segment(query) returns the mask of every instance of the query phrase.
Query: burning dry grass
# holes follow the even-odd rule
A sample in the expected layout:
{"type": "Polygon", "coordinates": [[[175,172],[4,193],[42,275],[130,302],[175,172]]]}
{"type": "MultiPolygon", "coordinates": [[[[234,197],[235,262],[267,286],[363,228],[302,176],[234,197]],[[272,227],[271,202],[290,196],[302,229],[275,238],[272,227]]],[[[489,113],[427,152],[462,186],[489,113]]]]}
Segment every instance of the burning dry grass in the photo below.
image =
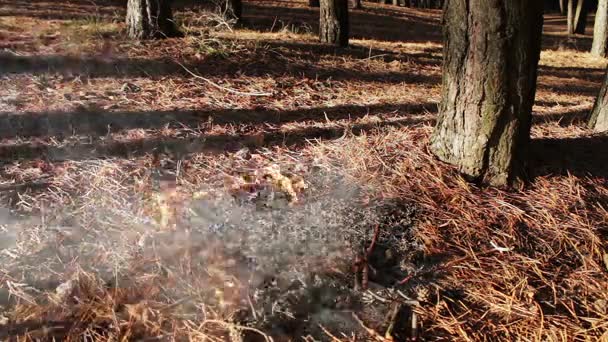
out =
{"type": "MultiPolygon", "coordinates": [[[[27,340],[42,336],[69,339],[87,335],[97,340],[160,337],[226,340],[229,335],[236,339],[243,334],[262,328],[274,335],[292,333],[304,336],[304,318],[318,322],[333,309],[319,300],[334,302],[334,294],[351,295],[346,283],[350,244],[365,239],[365,231],[375,214],[357,202],[356,189],[324,172],[307,173],[305,162],[310,157],[278,150],[241,158],[235,156],[212,158],[202,156],[186,164],[170,165],[172,159],[158,160],[164,171],[173,170],[173,174],[157,175],[147,160],[67,162],[63,165],[38,165],[43,168],[64,168],[47,190],[32,195],[22,191],[15,192],[23,219],[6,217],[2,239],[9,244],[2,255],[2,283],[7,295],[7,311],[3,311],[8,336],[22,336],[27,340]],[[297,175],[304,173],[314,190],[301,199],[304,181],[297,175]],[[226,177],[230,180],[229,188],[241,204],[237,204],[222,191],[226,177]],[[264,181],[275,189],[269,193],[264,181]],[[278,164],[292,169],[277,169],[278,164]],[[355,209],[358,215],[346,214],[355,209]],[[253,199],[256,206],[247,205],[253,199]]],[[[308,165],[325,169],[323,164],[308,165]]]]}

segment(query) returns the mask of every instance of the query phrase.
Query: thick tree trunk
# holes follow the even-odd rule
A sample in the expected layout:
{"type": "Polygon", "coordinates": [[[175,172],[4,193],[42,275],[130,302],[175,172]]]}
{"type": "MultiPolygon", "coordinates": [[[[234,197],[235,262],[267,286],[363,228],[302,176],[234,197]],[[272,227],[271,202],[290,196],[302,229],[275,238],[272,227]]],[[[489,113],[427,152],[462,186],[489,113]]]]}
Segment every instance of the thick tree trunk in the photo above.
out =
{"type": "Polygon", "coordinates": [[[493,185],[512,185],[525,177],[526,153],[530,139],[531,111],[535,95],[537,68],[540,52],[540,43],[542,27],[542,2],[525,0],[448,0],[444,8],[444,54],[442,97],[437,125],[431,139],[431,150],[439,159],[457,166],[460,171],[472,179],[493,185]]]}
{"type": "Polygon", "coordinates": [[[599,132],[604,132],[608,131],[608,71],[603,81],[603,83],[593,108],[588,119],[588,124],[589,128],[599,132]]]}
{"type": "Polygon", "coordinates": [[[224,4],[223,10],[225,14],[228,18],[235,19],[237,22],[241,20],[242,14],[242,1],[240,0],[224,0],[223,4],[224,4]]]}
{"type": "Polygon", "coordinates": [[[135,39],[144,39],[170,37],[179,36],[180,32],[177,29],[173,20],[170,0],[128,0],[126,21],[127,25],[128,37],[135,39]]]}
{"type": "Polygon", "coordinates": [[[567,34],[570,35],[574,34],[575,27],[574,22],[575,11],[574,6],[574,1],[576,0],[568,0],[567,7],[567,34]]]}
{"type": "Polygon", "coordinates": [[[309,7],[320,7],[320,0],[309,0],[309,7]]]}
{"type": "Polygon", "coordinates": [[[575,14],[574,23],[574,33],[580,34],[584,34],[586,29],[587,19],[588,10],[584,0],[577,0],[577,6],[575,14]]]}
{"type": "Polygon", "coordinates": [[[320,38],[321,42],[333,44],[344,47],[348,45],[349,35],[348,4],[348,0],[321,0],[320,17],[320,38]]]}
{"type": "Polygon", "coordinates": [[[593,38],[591,53],[593,55],[601,57],[608,57],[608,0],[599,0],[598,6],[595,18],[593,38]]]}
{"type": "Polygon", "coordinates": [[[360,0],[352,0],[352,8],[355,9],[360,9],[364,8],[362,6],[362,1],[360,0]]]}

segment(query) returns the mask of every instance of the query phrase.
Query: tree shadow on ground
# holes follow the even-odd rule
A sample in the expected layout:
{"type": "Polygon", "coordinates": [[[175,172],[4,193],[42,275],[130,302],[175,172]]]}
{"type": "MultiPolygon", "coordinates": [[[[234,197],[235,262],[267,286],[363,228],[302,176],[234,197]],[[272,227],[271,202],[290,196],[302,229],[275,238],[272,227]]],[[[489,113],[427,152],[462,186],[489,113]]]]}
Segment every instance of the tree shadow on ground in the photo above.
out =
{"type": "MultiPolygon", "coordinates": [[[[293,76],[324,79],[329,78],[341,81],[367,81],[387,83],[417,83],[440,84],[440,73],[425,68],[439,68],[441,64],[441,57],[437,55],[437,48],[430,48],[426,51],[409,53],[397,53],[381,49],[370,49],[359,46],[343,49],[316,43],[271,41],[262,41],[265,47],[241,55],[236,58],[212,56],[184,61],[185,67],[207,77],[274,76],[293,76]],[[338,57],[353,57],[353,63],[364,63],[372,59],[379,59],[386,63],[396,61],[421,68],[402,68],[397,71],[379,71],[363,72],[359,70],[340,67],[338,57]],[[319,67],[317,62],[328,56],[336,58],[335,66],[331,65],[319,67]]],[[[92,78],[103,77],[125,78],[130,77],[161,77],[169,75],[187,76],[186,71],[176,62],[170,59],[128,58],[114,58],[63,56],[19,56],[7,53],[0,53],[0,75],[15,74],[58,74],[70,77],[81,76],[92,78]]],[[[596,96],[605,71],[588,68],[562,68],[541,66],[539,70],[539,87],[560,93],[577,93],[596,96]]]]}
{"type": "Polygon", "coordinates": [[[133,158],[153,153],[163,153],[171,155],[177,159],[181,159],[195,153],[215,153],[234,152],[244,147],[259,148],[259,147],[286,146],[294,148],[307,144],[309,140],[319,139],[324,140],[337,139],[348,133],[357,135],[384,127],[395,126],[409,126],[429,123],[433,120],[426,117],[413,117],[380,122],[348,125],[342,125],[324,128],[314,127],[281,132],[277,131],[273,132],[239,136],[233,135],[197,135],[189,137],[179,138],[156,136],[152,138],[132,139],[125,141],[114,140],[110,138],[90,139],[90,142],[54,146],[31,143],[10,145],[0,145],[0,161],[20,161],[36,159],[41,159],[55,162],[60,161],[96,159],[101,158],[133,158]]]}
{"type": "Polygon", "coordinates": [[[537,90],[541,90],[567,96],[578,95],[593,97],[596,97],[600,89],[600,83],[594,84],[590,84],[586,81],[578,78],[570,78],[566,79],[560,78],[550,79],[539,77],[538,79],[537,90]]]}
{"type": "MultiPolygon", "coordinates": [[[[375,115],[380,111],[391,112],[395,110],[413,115],[409,117],[380,116],[379,122],[350,124],[330,124],[325,127],[310,127],[285,131],[258,132],[254,134],[231,135],[199,133],[207,130],[203,127],[206,122],[248,124],[300,122],[319,119],[324,112],[332,120],[361,117],[370,111],[370,107],[353,107],[319,108],[306,111],[280,112],[226,111],[222,112],[110,113],[64,113],[46,114],[46,120],[41,120],[38,114],[32,114],[27,120],[35,127],[12,127],[15,132],[29,130],[30,136],[52,137],[61,138],[75,134],[86,137],[86,142],[66,142],[58,146],[40,143],[30,139],[30,143],[0,145],[0,159],[3,164],[17,160],[46,159],[52,161],[80,160],[100,158],[131,158],[157,152],[164,152],[182,159],[193,153],[214,153],[233,152],[243,147],[289,146],[296,149],[311,139],[336,139],[349,132],[355,135],[391,126],[408,126],[434,123],[434,118],[428,115],[436,110],[436,104],[420,106],[406,104],[401,106],[387,106],[372,108],[375,115]],[[117,140],[107,133],[136,128],[157,129],[169,125],[181,130],[186,128],[186,133],[176,137],[155,136],[151,138],[117,140]],[[45,123],[54,122],[54,131],[43,126],[41,122],[45,123]],[[94,117],[93,124],[85,122],[94,117]],[[187,128],[198,128],[197,132],[187,128]],[[59,119],[53,119],[54,114],[59,119]]],[[[531,147],[531,163],[534,176],[561,174],[608,177],[608,135],[585,138],[561,139],[533,139],[531,147]]],[[[580,120],[583,111],[544,115],[539,120],[547,121],[556,120],[580,120]]],[[[15,136],[7,129],[2,132],[4,138],[15,136]]],[[[19,114],[3,120],[19,121],[19,114]]]]}
{"type": "Polygon", "coordinates": [[[534,105],[536,106],[549,107],[557,105],[566,106],[572,106],[580,104],[578,102],[566,101],[551,101],[539,100],[535,100],[534,105]]]}
{"type": "Polygon", "coordinates": [[[361,61],[374,60],[379,60],[388,63],[396,61],[404,63],[408,63],[412,62],[418,65],[436,67],[440,67],[442,63],[442,59],[441,55],[436,55],[442,51],[442,47],[428,47],[419,52],[397,52],[379,48],[371,48],[355,44],[351,44],[348,48],[340,48],[330,45],[317,43],[271,40],[264,40],[260,43],[272,49],[278,49],[281,54],[287,53],[291,57],[305,60],[311,62],[318,62],[323,57],[329,56],[340,57],[346,57],[361,61]]]}
{"type": "Polygon", "coordinates": [[[600,69],[577,67],[558,67],[541,65],[539,68],[539,74],[549,76],[563,78],[578,78],[589,81],[597,82],[599,83],[603,81],[606,71],[605,69],[600,69]]]}
{"type": "MultiPolygon", "coordinates": [[[[423,72],[399,71],[363,72],[356,70],[351,70],[335,66],[319,67],[307,62],[303,63],[291,60],[287,56],[270,52],[261,53],[260,52],[234,59],[209,56],[198,61],[192,60],[183,63],[185,67],[206,77],[281,76],[291,75],[299,77],[318,78],[329,78],[342,81],[374,81],[386,83],[426,83],[437,84],[440,79],[439,75],[433,75],[423,72]]],[[[51,56],[18,56],[11,54],[5,53],[0,55],[0,75],[15,74],[58,74],[70,77],[75,76],[81,76],[89,78],[112,77],[116,78],[139,77],[154,77],[159,78],[169,75],[181,75],[186,76],[187,72],[176,62],[169,59],[161,60],[154,60],[143,58],[117,58],[107,59],[91,57],[51,56]]]]}
{"type": "Polygon", "coordinates": [[[533,177],[548,175],[567,175],[571,174],[580,177],[599,177],[608,180],[608,140],[607,134],[599,135],[576,138],[547,138],[533,139],[531,146],[531,168],[533,177]]]}
{"type": "Polygon", "coordinates": [[[582,109],[577,108],[572,110],[571,109],[567,109],[563,111],[545,114],[539,114],[533,115],[533,124],[537,124],[551,122],[558,122],[560,126],[569,126],[575,124],[583,124],[589,115],[590,109],[586,108],[582,109]]]}
{"type": "Polygon", "coordinates": [[[0,9],[0,17],[5,16],[20,16],[48,20],[77,20],[88,19],[93,17],[102,18],[113,18],[117,14],[124,14],[126,11],[126,1],[122,0],[25,0],[8,0],[3,2],[3,6],[0,9]]]}
{"type": "Polygon", "coordinates": [[[39,137],[65,137],[74,135],[101,136],[126,130],[135,129],[159,129],[167,127],[178,129],[199,129],[209,124],[222,125],[277,125],[289,123],[297,123],[313,121],[320,122],[348,119],[362,118],[371,113],[388,118],[394,117],[396,113],[408,115],[426,114],[436,112],[437,106],[435,102],[420,103],[382,104],[365,106],[351,105],[317,108],[300,109],[287,111],[233,110],[167,111],[117,112],[88,111],[38,113],[16,113],[12,114],[0,113],[0,139],[39,137]]]}
{"type": "MultiPolygon", "coordinates": [[[[408,12],[391,10],[387,8],[377,9],[364,8],[363,10],[350,10],[351,38],[360,39],[371,39],[387,41],[428,42],[440,42],[442,37],[439,18],[421,15],[422,11],[408,12]]],[[[285,7],[275,2],[276,6],[272,6],[246,3],[244,9],[245,26],[251,29],[262,31],[277,31],[285,28],[302,32],[308,32],[318,33],[319,19],[319,8],[293,7],[285,7]]]]}
{"type": "Polygon", "coordinates": [[[542,50],[553,50],[557,51],[564,50],[573,50],[581,52],[589,52],[591,48],[592,42],[592,38],[586,36],[582,36],[578,35],[569,37],[565,35],[548,34],[544,34],[542,38],[542,50]]]}

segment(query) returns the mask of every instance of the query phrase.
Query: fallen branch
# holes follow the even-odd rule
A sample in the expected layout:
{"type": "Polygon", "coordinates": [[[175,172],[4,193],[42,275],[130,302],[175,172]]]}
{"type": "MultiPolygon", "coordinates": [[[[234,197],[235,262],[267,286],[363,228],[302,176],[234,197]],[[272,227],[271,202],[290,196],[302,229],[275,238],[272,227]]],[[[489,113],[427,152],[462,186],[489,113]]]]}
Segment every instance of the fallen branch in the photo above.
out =
{"type": "Polygon", "coordinates": [[[174,61],[179,65],[188,73],[195,78],[200,79],[213,86],[221,90],[223,90],[233,94],[244,96],[271,96],[273,93],[255,92],[243,92],[230,88],[225,87],[218,84],[208,79],[193,72],[187,68],[181,63],[177,61],[174,61]]]}
{"type": "Polygon", "coordinates": [[[364,252],[358,252],[354,263],[355,281],[354,287],[356,291],[360,290],[367,290],[369,281],[369,273],[370,269],[375,272],[375,271],[369,264],[369,259],[372,253],[377,241],[379,234],[380,229],[380,225],[378,223],[375,228],[373,237],[371,242],[367,249],[364,250],[364,252]],[[361,282],[359,282],[358,275],[361,272],[361,282]]]}
{"type": "Polygon", "coordinates": [[[375,227],[374,234],[371,242],[367,250],[367,258],[369,259],[377,241],[379,234],[380,229],[380,225],[378,223],[375,227]]]}

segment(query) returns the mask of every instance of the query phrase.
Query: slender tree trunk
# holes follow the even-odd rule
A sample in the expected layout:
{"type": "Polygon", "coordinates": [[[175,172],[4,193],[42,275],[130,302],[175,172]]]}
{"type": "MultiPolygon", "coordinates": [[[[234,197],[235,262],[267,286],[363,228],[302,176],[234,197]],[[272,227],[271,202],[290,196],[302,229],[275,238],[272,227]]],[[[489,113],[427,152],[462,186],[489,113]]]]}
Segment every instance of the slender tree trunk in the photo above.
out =
{"type": "Polygon", "coordinates": [[[566,13],[566,9],[564,5],[564,0],[559,0],[559,6],[560,14],[565,15],[566,13]]]}
{"type": "Polygon", "coordinates": [[[224,0],[223,4],[224,4],[223,8],[222,8],[226,16],[230,18],[235,19],[237,22],[241,20],[242,16],[242,0],[224,0]]]}
{"type": "Polygon", "coordinates": [[[448,0],[444,8],[444,55],[442,97],[437,125],[431,138],[431,150],[441,160],[457,166],[460,171],[472,179],[496,186],[515,184],[525,176],[526,156],[530,138],[531,112],[535,94],[537,69],[540,52],[540,43],[542,27],[542,1],[518,0],[448,0]]]}
{"type": "Polygon", "coordinates": [[[320,7],[320,0],[309,0],[309,7],[320,7]]]}
{"type": "Polygon", "coordinates": [[[399,6],[399,0],[392,0],[392,4],[395,6],[399,6]]]}
{"type": "Polygon", "coordinates": [[[321,42],[333,44],[344,47],[348,46],[349,34],[348,5],[348,0],[321,0],[320,17],[320,38],[321,42]]]}
{"type": "Polygon", "coordinates": [[[604,132],[608,131],[608,72],[605,77],[599,93],[588,119],[588,127],[598,132],[604,132]]]}
{"type": "Polygon", "coordinates": [[[574,24],[574,1],[576,0],[568,0],[567,7],[567,34],[570,35],[574,34],[575,27],[574,24]]]}
{"type": "Polygon", "coordinates": [[[593,40],[591,52],[593,55],[601,57],[608,57],[608,0],[599,0],[598,6],[595,18],[593,40]]]}
{"type": "Polygon", "coordinates": [[[360,0],[352,0],[352,8],[355,9],[360,9],[364,8],[362,6],[362,1],[360,0]]]}
{"type": "Polygon", "coordinates": [[[128,0],[126,19],[128,36],[134,39],[146,39],[155,38],[172,37],[181,35],[177,29],[173,20],[170,0],[128,0]]]}
{"type": "Polygon", "coordinates": [[[587,14],[588,12],[587,7],[584,0],[577,0],[577,6],[574,21],[574,33],[583,34],[585,33],[586,26],[587,20],[587,14]]]}

